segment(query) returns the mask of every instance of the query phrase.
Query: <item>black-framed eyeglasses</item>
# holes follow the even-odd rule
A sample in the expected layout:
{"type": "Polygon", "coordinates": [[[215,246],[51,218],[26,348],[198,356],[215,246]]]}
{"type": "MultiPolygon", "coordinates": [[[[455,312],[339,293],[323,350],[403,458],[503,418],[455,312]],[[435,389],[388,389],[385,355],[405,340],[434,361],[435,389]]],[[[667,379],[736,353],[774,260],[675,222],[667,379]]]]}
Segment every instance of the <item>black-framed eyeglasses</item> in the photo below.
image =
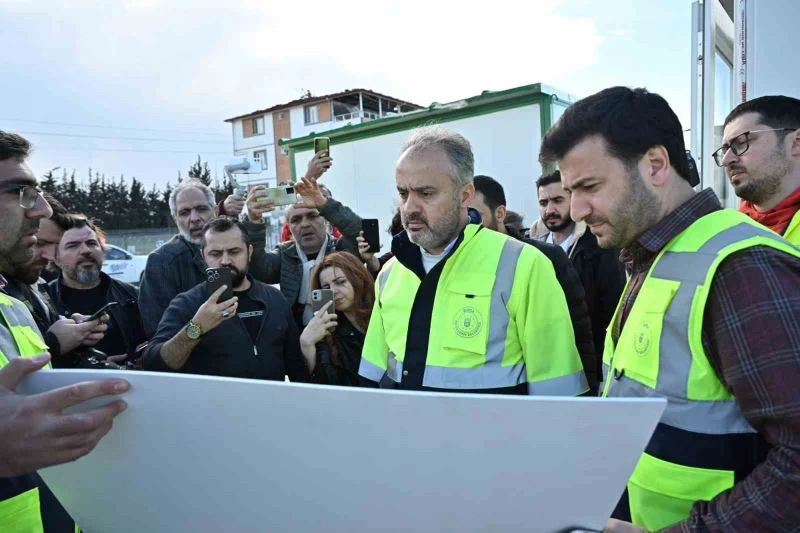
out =
{"type": "Polygon", "coordinates": [[[19,190],[19,205],[25,209],[32,209],[36,204],[43,191],[37,186],[15,183],[0,183],[0,190],[6,190],[10,191],[19,190]]]}
{"type": "Polygon", "coordinates": [[[750,134],[757,133],[775,131],[793,131],[799,128],[773,128],[769,129],[753,130],[741,133],[737,136],[729,143],[724,144],[712,154],[712,156],[717,166],[722,167],[724,157],[729,149],[737,156],[744,154],[750,148],[750,134]]]}

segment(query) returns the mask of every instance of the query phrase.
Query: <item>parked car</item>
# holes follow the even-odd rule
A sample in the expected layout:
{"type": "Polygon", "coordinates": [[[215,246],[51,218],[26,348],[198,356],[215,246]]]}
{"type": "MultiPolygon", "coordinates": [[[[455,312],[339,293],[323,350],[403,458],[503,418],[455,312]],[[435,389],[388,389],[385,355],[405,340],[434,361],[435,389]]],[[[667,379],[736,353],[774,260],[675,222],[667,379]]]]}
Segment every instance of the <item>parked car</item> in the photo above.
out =
{"type": "Polygon", "coordinates": [[[132,284],[138,285],[146,264],[147,255],[135,255],[115,245],[106,244],[105,249],[105,257],[102,271],[115,279],[132,284]]]}

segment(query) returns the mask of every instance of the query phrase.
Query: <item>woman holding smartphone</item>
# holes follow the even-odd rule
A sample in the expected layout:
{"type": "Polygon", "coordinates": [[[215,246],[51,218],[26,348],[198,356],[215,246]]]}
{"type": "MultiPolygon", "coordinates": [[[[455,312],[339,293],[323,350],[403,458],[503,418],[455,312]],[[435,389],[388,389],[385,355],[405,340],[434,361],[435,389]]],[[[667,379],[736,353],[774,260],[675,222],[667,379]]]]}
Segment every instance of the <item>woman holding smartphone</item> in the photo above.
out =
{"type": "Polygon", "coordinates": [[[326,256],[313,272],[311,282],[311,290],[332,289],[333,301],[328,303],[319,310],[304,329],[300,337],[301,350],[308,362],[309,368],[313,369],[313,381],[322,384],[349,386],[359,386],[358,372],[365,335],[374,302],[374,283],[372,277],[360,261],[353,255],[347,252],[336,252],[326,256]]]}

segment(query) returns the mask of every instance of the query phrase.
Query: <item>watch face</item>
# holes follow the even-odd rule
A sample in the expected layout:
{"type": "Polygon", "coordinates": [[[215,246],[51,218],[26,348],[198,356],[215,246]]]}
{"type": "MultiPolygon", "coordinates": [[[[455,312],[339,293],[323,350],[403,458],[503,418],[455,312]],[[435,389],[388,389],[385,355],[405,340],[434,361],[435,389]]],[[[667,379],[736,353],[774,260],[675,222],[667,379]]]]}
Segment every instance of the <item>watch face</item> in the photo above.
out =
{"type": "Polygon", "coordinates": [[[191,339],[198,339],[201,335],[201,330],[199,326],[195,324],[190,323],[187,328],[186,332],[187,336],[191,339]]]}

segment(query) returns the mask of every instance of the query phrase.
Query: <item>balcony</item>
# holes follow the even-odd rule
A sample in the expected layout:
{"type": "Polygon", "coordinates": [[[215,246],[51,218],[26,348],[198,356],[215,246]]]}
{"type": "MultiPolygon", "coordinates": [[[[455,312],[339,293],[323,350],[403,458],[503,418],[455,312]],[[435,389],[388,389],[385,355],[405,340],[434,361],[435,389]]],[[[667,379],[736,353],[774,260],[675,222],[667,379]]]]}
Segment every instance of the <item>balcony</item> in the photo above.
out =
{"type": "Polygon", "coordinates": [[[364,122],[370,120],[375,120],[382,117],[378,113],[369,111],[360,111],[355,111],[342,114],[338,114],[334,116],[334,121],[337,122],[353,122],[351,121],[364,122]]]}

